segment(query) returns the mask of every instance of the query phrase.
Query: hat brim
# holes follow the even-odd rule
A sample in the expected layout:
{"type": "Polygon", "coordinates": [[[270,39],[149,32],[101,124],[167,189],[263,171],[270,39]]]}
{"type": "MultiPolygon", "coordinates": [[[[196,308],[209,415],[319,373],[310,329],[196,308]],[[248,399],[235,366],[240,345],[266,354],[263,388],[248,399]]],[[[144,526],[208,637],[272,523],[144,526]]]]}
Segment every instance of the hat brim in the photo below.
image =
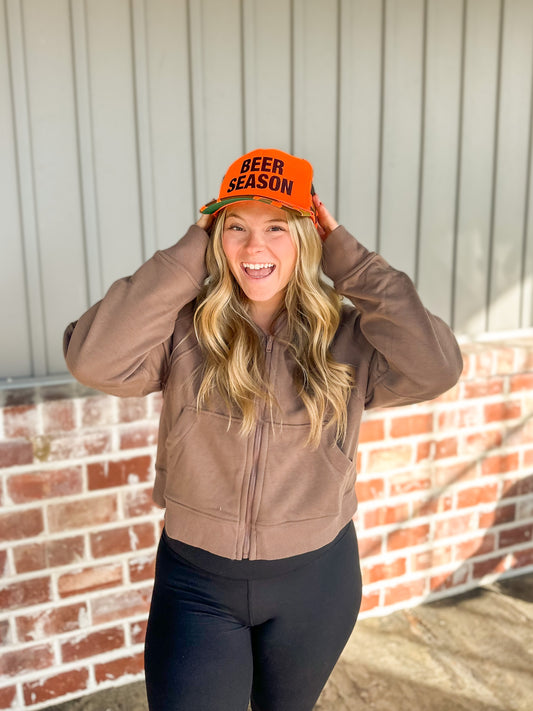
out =
{"type": "Polygon", "coordinates": [[[311,210],[304,210],[271,198],[260,196],[241,196],[237,197],[225,198],[221,200],[214,200],[201,207],[199,211],[205,214],[213,214],[228,206],[229,205],[244,201],[257,201],[262,202],[284,209],[290,210],[298,214],[312,218],[315,222],[315,216],[311,210]]]}

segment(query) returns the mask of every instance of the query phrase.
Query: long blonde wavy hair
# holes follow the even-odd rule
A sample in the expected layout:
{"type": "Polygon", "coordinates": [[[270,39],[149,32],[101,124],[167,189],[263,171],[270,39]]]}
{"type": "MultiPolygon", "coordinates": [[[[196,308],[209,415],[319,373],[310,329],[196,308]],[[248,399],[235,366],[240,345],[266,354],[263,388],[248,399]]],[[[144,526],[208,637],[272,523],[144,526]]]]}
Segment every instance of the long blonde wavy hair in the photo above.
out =
{"type": "MultiPolygon", "coordinates": [[[[320,237],[311,219],[286,210],[289,230],[297,250],[296,267],[286,289],[284,305],[287,315],[287,348],[291,351],[294,362],[293,380],[298,394],[306,407],[310,421],[310,431],[307,443],[316,447],[320,441],[324,422],[336,428],[336,441],[342,441],[346,431],[347,401],[354,382],[351,366],[335,362],[329,350],[340,321],[341,297],[321,278],[320,269],[322,250],[320,237]]],[[[236,407],[242,416],[242,434],[251,434],[256,423],[259,403],[266,403],[272,411],[277,404],[264,372],[265,355],[260,332],[250,317],[247,298],[230,271],[222,245],[225,216],[225,209],[219,215],[213,227],[206,254],[206,263],[209,277],[198,299],[194,319],[195,333],[205,356],[205,365],[198,395],[198,407],[203,404],[215,390],[222,396],[230,412],[236,407]]]]}

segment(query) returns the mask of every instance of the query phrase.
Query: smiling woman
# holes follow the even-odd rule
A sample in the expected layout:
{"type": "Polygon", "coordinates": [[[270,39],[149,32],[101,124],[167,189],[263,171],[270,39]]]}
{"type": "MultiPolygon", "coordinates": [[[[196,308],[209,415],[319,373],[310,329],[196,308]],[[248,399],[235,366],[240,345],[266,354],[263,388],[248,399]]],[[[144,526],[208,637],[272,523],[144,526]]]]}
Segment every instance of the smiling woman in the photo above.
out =
{"type": "Polygon", "coordinates": [[[224,221],[222,244],[229,267],[235,279],[250,302],[250,313],[254,321],[263,331],[268,333],[272,322],[283,301],[286,287],[293,275],[297,256],[297,249],[290,231],[286,211],[268,204],[250,201],[241,203],[228,209],[224,221]]]}
{"type": "Polygon", "coordinates": [[[203,207],[200,219],[177,244],[156,253],[131,276],[115,282],[104,298],[67,329],[64,342],[67,365],[82,383],[122,397],[164,391],[153,500],[166,509],[145,646],[146,684],[150,711],[245,711],[250,699],[253,711],[311,711],[355,624],[361,599],[361,581],[354,525],[357,441],[363,408],[414,403],[437,395],[456,384],[463,364],[451,329],[424,308],[411,281],[340,227],[312,189],[312,168],[308,162],[274,149],[259,149],[237,159],[226,172],[218,197],[203,207]],[[334,285],[323,280],[322,268],[334,285]]]}

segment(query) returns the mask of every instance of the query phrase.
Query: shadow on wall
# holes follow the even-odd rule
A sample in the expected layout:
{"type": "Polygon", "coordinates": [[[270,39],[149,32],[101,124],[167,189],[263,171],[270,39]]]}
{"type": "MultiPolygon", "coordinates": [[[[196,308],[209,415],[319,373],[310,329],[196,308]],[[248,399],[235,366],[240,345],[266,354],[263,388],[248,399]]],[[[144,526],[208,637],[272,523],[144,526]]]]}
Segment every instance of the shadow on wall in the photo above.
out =
{"type": "MultiPolygon", "coordinates": [[[[465,540],[460,546],[461,565],[451,574],[446,576],[431,589],[431,598],[456,588],[472,587],[484,577],[491,574],[501,574],[533,565],[533,472],[517,480],[503,479],[498,499],[490,509],[482,504],[493,502],[488,482],[484,499],[483,482],[476,476],[474,480],[479,492],[478,506],[483,508],[479,513],[478,528],[482,537],[471,541],[465,540]]],[[[434,502],[442,496],[450,486],[464,479],[468,481],[471,470],[481,465],[483,474],[491,475],[516,470],[521,471],[517,442],[523,444],[527,426],[533,418],[533,414],[528,414],[518,425],[508,430],[502,440],[494,447],[484,450],[456,475],[452,481],[429,501],[434,502]]],[[[464,492],[458,491],[457,512],[469,504],[460,500],[464,492]]],[[[474,502],[470,502],[470,506],[475,506],[474,502]]]]}
{"type": "Polygon", "coordinates": [[[506,573],[533,565],[533,485],[533,473],[506,487],[491,513],[493,517],[492,523],[470,554],[452,574],[444,579],[438,586],[432,589],[432,595],[479,580],[485,576],[494,573],[506,573]]]}
{"type": "MultiPolygon", "coordinates": [[[[392,513],[402,508],[391,501],[384,502],[384,519],[370,525],[359,539],[364,581],[366,585],[386,584],[385,598],[390,591],[391,604],[402,601],[394,599],[396,592],[404,599],[407,594],[418,598],[422,595],[427,602],[466,591],[479,585],[485,576],[525,572],[533,566],[533,467],[527,472],[528,461],[533,462],[530,431],[533,420],[533,413],[528,413],[520,422],[505,429],[482,433],[470,458],[448,474],[445,481],[437,482],[445,468],[439,470],[440,460],[429,458],[431,490],[417,502],[408,517],[395,518],[395,526],[387,531],[387,558],[401,555],[404,548],[420,543],[421,529],[427,529],[426,545],[415,556],[417,574],[425,571],[425,580],[431,580],[424,596],[421,578],[405,580],[396,559],[389,563],[382,560],[382,535],[372,536],[372,526],[386,525],[387,503],[392,513]]],[[[364,502],[360,507],[360,525],[363,529],[368,515],[376,516],[376,499],[366,498],[372,503],[369,511],[364,511],[364,502]]],[[[368,595],[368,609],[376,607],[380,598],[379,591],[371,589],[368,595]]]]}

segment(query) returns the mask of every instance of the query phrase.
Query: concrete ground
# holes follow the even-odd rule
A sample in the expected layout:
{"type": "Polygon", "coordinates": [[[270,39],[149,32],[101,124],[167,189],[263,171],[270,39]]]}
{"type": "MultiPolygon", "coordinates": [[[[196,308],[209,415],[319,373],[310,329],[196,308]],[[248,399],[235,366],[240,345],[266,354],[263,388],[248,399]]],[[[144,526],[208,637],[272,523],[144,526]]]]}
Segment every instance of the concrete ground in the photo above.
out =
{"type": "MultiPolygon", "coordinates": [[[[391,614],[385,617],[366,619],[359,622],[314,711],[531,711],[533,707],[533,574],[510,579],[455,597],[391,614]]],[[[56,711],[147,711],[143,684],[136,683],[51,707],[56,711]]]]}

